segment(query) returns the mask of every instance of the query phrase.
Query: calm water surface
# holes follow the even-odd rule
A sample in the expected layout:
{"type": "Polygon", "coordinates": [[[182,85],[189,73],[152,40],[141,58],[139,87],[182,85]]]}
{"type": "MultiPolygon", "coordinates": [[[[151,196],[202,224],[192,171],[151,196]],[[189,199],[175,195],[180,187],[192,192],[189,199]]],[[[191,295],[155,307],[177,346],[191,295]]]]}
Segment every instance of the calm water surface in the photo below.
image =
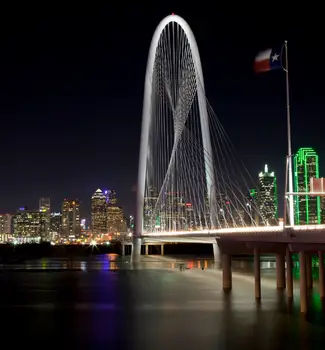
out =
{"type": "Polygon", "coordinates": [[[317,280],[310,294],[310,311],[306,317],[301,316],[299,310],[299,280],[295,281],[295,294],[293,303],[289,304],[284,293],[276,290],[275,273],[275,263],[267,261],[262,262],[262,299],[260,303],[255,302],[251,261],[234,261],[233,290],[226,295],[222,290],[222,275],[219,266],[209,258],[177,257],[179,258],[154,256],[142,257],[142,261],[136,266],[132,265],[128,257],[122,258],[116,255],[101,255],[87,258],[65,259],[41,259],[13,265],[0,265],[0,317],[1,335],[11,349],[31,348],[38,349],[56,348],[69,349],[246,349],[292,349],[325,348],[325,312],[319,297],[317,280]]]}

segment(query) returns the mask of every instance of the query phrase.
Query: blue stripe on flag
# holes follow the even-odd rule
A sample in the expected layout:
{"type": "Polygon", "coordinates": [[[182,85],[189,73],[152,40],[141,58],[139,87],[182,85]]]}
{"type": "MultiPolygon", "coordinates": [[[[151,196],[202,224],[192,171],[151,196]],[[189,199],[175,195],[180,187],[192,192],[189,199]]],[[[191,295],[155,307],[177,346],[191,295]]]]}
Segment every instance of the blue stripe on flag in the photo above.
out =
{"type": "Polygon", "coordinates": [[[272,49],[270,60],[270,66],[271,70],[280,69],[282,68],[282,64],[281,63],[282,59],[281,54],[281,49],[272,49]]]}

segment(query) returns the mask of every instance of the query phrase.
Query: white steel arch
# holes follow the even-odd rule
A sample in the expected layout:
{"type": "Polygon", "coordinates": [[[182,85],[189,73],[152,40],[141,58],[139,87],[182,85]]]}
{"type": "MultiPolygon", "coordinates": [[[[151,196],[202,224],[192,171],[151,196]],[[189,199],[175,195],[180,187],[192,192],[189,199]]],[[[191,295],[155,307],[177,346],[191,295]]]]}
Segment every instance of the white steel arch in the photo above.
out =
{"type": "Polygon", "coordinates": [[[147,64],[145,80],[142,119],[142,126],[140,148],[137,195],[136,236],[141,237],[143,230],[143,224],[144,202],[147,165],[147,156],[149,151],[148,147],[150,127],[150,123],[152,115],[152,95],[153,75],[156,53],[160,37],[166,26],[173,22],[179,25],[185,34],[189,44],[194,65],[195,71],[197,92],[202,138],[204,151],[204,158],[207,193],[207,197],[209,202],[211,226],[214,226],[214,216],[216,212],[216,203],[214,187],[215,183],[214,172],[208,169],[209,161],[211,168],[212,151],[209,127],[209,124],[203,76],[199,53],[196,41],[192,31],[186,21],[178,15],[169,15],[160,22],[154,33],[151,43],[147,64]]]}

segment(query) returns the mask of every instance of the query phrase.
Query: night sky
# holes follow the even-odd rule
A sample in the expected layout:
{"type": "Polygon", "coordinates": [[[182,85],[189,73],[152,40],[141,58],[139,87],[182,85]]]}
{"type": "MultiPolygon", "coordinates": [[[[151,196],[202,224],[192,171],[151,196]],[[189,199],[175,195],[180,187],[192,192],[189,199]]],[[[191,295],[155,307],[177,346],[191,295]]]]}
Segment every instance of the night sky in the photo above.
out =
{"type": "Polygon", "coordinates": [[[322,25],[317,15],[320,9],[310,11],[305,8],[287,10],[281,5],[266,9],[214,9],[201,5],[196,6],[140,5],[106,6],[93,6],[91,2],[84,6],[80,4],[74,6],[16,5],[1,9],[0,26],[0,105],[1,133],[0,212],[15,212],[18,207],[24,205],[37,209],[39,196],[50,196],[53,210],[59,210],[63,197],[80,198],[83,215],[88,215],[90,208],[90,197],[97,188],[114,188],[127,214],[134,214],[144,79],[148,51],[153,32],[161,19],[172,12],[182,16],[191,26],[199,47],[208,99],[252,175],[257,175],[266,162],[278,175],[279,189],[283,190],[286,144],[285,77],[284,72],[276,71],[256,76],[252,69],[254,57],[261,49],[280,46],[284,39],[288,40],[292,114],[293,149],[302,146],[313,146],[320,155],[321,175],[325,176],[324,67],[324,41],[322,25]]]}

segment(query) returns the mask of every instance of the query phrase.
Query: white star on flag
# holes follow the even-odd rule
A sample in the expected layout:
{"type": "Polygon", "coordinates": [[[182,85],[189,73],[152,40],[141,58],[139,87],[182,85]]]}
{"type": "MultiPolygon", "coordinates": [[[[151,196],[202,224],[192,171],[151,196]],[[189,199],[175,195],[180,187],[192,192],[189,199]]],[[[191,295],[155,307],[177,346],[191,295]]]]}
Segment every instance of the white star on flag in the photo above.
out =
{"type": "Polygon", "coordinates": [[[272,62],[277,61],[278,61],[279,55],[275,53],[274,54],[271,58],[272,58],[272,62]]]}

